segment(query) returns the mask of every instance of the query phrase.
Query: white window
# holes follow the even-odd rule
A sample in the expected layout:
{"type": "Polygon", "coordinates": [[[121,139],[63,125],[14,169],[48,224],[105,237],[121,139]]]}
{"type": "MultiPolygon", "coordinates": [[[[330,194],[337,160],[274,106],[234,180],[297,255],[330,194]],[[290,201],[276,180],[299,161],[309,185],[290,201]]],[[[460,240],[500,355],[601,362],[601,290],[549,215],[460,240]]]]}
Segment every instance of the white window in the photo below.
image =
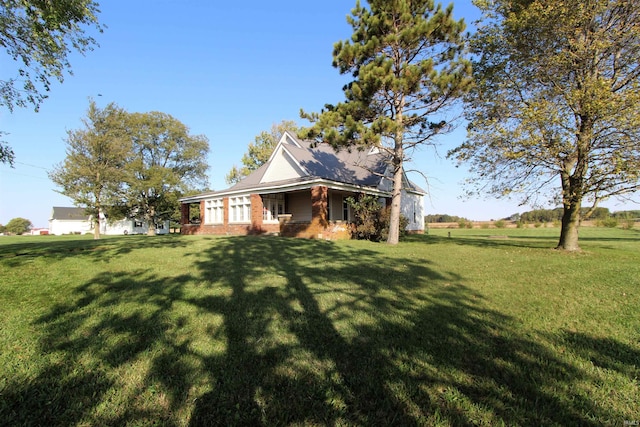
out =
{"type": "Polygon", "coordinates": [[[249,196],[241,196],[237,197],[229,197],[229,222],[235,223],[242,222],[249,222],[251,219],[251,204],[249,196]]]}
{"type": "Polygon", "coordinates": [[[277,221],[279,215],[284,213],[284,194],[270,194],[262,196],[263,204],[263,221],[277,221]]]}
{"type": "Polygon", "coordinates": [[[349,214],[350,210],[349,208],[349,204],[347,200],[347,197],[343,197],[342,210],[342,220],[345,221],[349,221],[349,214]]]}
{"type": "Polygon", "coordinates": [[[223,198],[208,200],[205,203],[205,224],[216,224],[223,223],[223,198]]]}

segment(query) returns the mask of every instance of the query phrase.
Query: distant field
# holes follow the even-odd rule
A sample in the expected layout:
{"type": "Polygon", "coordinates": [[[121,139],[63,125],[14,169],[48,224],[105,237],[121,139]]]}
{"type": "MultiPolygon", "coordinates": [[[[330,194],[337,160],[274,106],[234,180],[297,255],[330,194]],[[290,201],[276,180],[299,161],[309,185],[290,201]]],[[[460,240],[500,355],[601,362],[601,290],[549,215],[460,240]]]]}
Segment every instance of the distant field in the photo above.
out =
{"type": "Polygon", "coordinates": [[[560,231],[556,228],[500,229],[432,229],[427,236],[413,236],[396,246],[357,241],[332,242],[271,237],[141,236],[109,237],[96,241],[84,236],[0,236],[0,425],[108,425],[452,425],[579,425],[584,426],[623,425],[640,419],[640,230],[592,228],[580,229],[582,253],[571,254],[554,251],[560,231]]]}

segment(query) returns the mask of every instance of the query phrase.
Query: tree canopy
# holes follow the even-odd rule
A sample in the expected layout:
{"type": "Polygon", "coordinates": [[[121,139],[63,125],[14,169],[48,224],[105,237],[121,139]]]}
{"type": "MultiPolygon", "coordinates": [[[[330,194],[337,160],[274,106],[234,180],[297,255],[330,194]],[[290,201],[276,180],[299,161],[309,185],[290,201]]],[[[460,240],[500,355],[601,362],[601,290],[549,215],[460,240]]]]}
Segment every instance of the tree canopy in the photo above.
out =
{"type": "Polygon", "coordinates": [[[190,135],[187,126],[168,114],[159,112],[128,114],[127,129],[132,145],[132,152],[126,167],[128,175],[126,203],[130,214],[135,214],[147,222],[150,234],[155,234],[156,223],[170,219],[179,206],[178,199],[182,193],[194,188],[204,189],[207,184],[207,169],[206,156],[209,150],[208,139],[202,135],[190,135]]]}
{"type": "Polygon", "coordinates": [[[235,184],[268,161],[276,145],[286,130],[297,134],[300,129],[294,121],[285,120],[278,124],[273,124],[270,131],[263,131],[255,137],[254,142],[249,144],[247,152],[242,156],[242,167],[233,166],[229,173],[225,177],[226,184],[235,184]]]}
{"type": "Polygon", "coordinates": [[[4,227],[4,232],[8,232],[14,234],[20,235],[25,233],[32,228],[32,224],[30,220],[21,217],[17,217],[10,220],[4,227]]]}
{"type": "Polygon", "coordinates": [[[351,39],[334,44],[333,65],[343,74],[352,74],[353,80],[344,87],[346,101],[333,105],[329,104],[319,113],[301,113],[302,117],[311,121],[312,125],[301,134],[320,143],[327,143],[337,148],[355,146],[376,146],[388,154],[393,177],[390,228],[387,242],[397,244],[399,236],[401,196],[405,161],[409,161],[412,149],[433,142],[434,137],[452,129],[452,121],[445,121],[444,111],[458,99],[470,85],[470,63],[465,59],[464,22],[454,20],[452,4],[445,9],[429,0],[418,1],[402,0],[395,1],[371,0],[367,8],[358,2],[347,20],[354,30],[351,39]]]}
{"type": "MultiPolygon", "coordinates": [[[[3,69],[0,79],[0,107],[5,107],[11,112],[16,107],[24,107],[31,105],[37,110],[51,88],[52,80],[63,81],[65,72],[72,73],[68,56],[73,50],[82,54],[93,49],[97,44],[94,38],[87,33],[88,29],[93,28],[100,32],[103,30],[97,18],[99,11],[97,2],[90,0],[45,1],[39,0],[0,0],[0,45],[17,64],[15,70],[3,69]]],[[[0,162],[13,164],[14,153],[9,144],[0,140],[0,162]]]]}
{"type": "Polygon", "coordinates": [[[178,208],[177,198],[184,192],[206,186],[208,167],[205,160],[209,148],[207,138],[201,135],[190,135],[186,126],[168,114],[158,112],[144,113],[129,113],[114,104],[101,109],[91,102],[84,124],[84,129],[69,131],[67,139],[67,158],[50,173],[50,178],[62,189],[61,193],[71,198],[77,206],[83,207],[94,218],[94,237],[99,238],[100,219],[105,217],[111,220],[126,217],[144,219],[149,227],[150,234],[155,234],[156,224],[172,217],[178,208]]]}
{"type": "Polygon", "coordinates": [[[82,120],[84,128],[68,131],[66,141],[67,146],[65,159],[53,168],[49,175],[50,179],[61,188],[60,192],[73,200],[76,205],[84,208],[93,219],[94,231],[94,238],[100,238],[100,215],[118,216],[123,204],[127,176],[125,168],[132,152],[132,143],[126,132],[126,111],[112,103],[101,109],[91,100],[86,117],[82,120]]]}
{"type": "Polygon", "coordinates": [[[475,55],[474,72],[476,84],[467,99],[465,110],[469,122],[467,140],[448,154],[461,162],[469,162],[473,174],[469,186],[471,193],[488,192],[499,197],[517,195],[523,203],[560,202],[563,207],[562,226],[558,249],[579,250],[578,232],[583,202],[595,209],[599,202],[613,196],[628,197],[640,188],[640,113],[640,11],[636,2],[627,0],[489,0],[477,2],[484,14],[484,20],[472,42],[472,51],[475,55]]]}

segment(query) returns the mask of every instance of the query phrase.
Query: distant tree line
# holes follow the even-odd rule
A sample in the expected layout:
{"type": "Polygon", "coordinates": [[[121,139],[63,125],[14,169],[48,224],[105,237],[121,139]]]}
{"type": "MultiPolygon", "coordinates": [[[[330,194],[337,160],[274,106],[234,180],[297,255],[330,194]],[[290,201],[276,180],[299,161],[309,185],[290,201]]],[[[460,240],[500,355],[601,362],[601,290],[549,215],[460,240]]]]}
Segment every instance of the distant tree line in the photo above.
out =
{"type": "MultiPolygon", "coordinates": [[[[554,209],[539,209],[526,212],[520,214],[516,213],[502,220],[526,223],[544,223],[558,221],[562,220],[563,208],[556,208],[554,209]]],[[[589,208],[583,208],[582,216],[587,220],[603,221],[608,219],[627,220],[640,219],[640,210],[630,210],[611,212],[608,208],[600,207],[593,210],[592,214],[588,217],[585,216],[589,208]]],[[[467,218],[446,214],[431,214],[424,217],[425,224],[432,223],[456,223],[471,222],[467,218]]]]}
{"type": "Polygon", "coordinates": [[[445,214],[431,214],[424,217],[426,223],[451,223],[468,222],[469,220],[463,217],[445,214]]]}
{"type": "MultiPolygon", "coordinates": [[[[541,209],[525,212],[519,215],[513,215],[511,218],[517,221],[532,223],[543,222],[562,221],[563,209],[561,208],[557,208],[555,209],[541,209]]],[[[640,210],[633,210],[610,212],[609,208],[599,207],[594,209],[590,216],[586,217],[586,215],[590,208],[582,208],[581,217],[587,220],[606,220],[611,218],[618,219],[631,219],[640,218],[640,210]]]]}

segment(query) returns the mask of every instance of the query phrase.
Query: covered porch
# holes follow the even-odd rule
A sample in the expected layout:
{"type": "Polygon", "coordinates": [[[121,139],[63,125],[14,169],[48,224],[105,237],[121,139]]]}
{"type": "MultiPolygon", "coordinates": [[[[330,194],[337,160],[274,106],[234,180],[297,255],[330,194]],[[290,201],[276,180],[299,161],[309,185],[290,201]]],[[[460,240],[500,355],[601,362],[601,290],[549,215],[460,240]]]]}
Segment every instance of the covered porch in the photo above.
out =
{"type": "Polygon", "coordinates": [[[335,240],[351,238],[351,225],[353,221],[353,212],[346,199],[358,196],[358,192],[333,188],[323,185],[318,185],[307,188],[247,194],[216,194],[196,200],[182,201],[181,234],[240,235],[255,235],[268,234],[292,237],[315,238],[335,240]]]}

